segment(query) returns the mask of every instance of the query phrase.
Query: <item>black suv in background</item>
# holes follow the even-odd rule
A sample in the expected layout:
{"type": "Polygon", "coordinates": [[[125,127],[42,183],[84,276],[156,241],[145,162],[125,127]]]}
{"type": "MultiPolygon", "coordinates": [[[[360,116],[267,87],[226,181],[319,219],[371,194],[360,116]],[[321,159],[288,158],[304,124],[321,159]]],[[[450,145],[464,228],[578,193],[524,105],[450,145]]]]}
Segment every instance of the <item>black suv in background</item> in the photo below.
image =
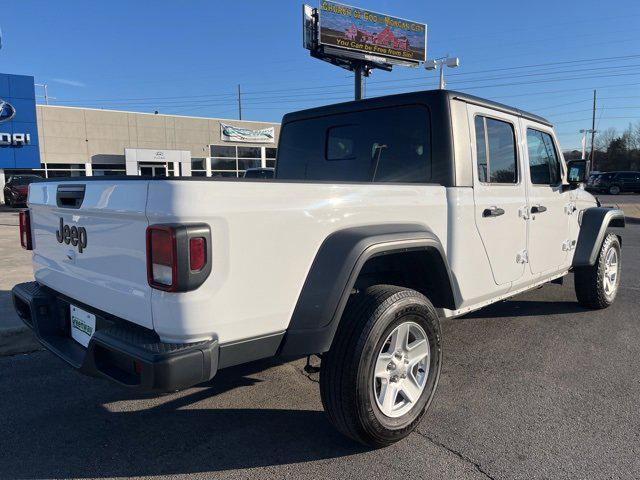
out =
{"type": "Polygon", "coordinates": [[[587,189],[593,191],[603,193],[608,193],[614,195],[625,192],[640,192],[640,172],[634,171],[620,171],[616,172],[612,172],[600,173],[597,177],[593,179],[593,182],[587,185],[587,189]]]}
{"type": "Polygon", "coordinates": [[[22,205],[26,205],[28,192],[28,187],[30,183],[41,178],[36,175],[14,175],[9,177],[8,181],[5,185],[3,191],[5,204],[13,207],[22,205]]]}

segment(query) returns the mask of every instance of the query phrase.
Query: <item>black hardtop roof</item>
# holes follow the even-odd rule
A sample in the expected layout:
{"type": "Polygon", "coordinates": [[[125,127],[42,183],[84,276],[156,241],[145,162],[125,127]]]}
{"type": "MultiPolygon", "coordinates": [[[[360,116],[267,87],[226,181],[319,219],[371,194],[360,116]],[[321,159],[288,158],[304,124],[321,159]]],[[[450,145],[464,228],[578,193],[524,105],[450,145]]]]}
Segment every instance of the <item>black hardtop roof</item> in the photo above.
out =
{"type": "Polygon", "coordinates": [[[283,118],[283,125],[288,122],[315,117],[349,112],[359,110],[363,108],[379,108],[396,105],[400,103],[425,102],[430,102],[455,99],[508,113],[550,126],[553,126],[547,119],[529,112],[520,109],[465,93],[449,90],[426,90],[422,91],[389,95],[345,102],[288,113],[283,118]]]}

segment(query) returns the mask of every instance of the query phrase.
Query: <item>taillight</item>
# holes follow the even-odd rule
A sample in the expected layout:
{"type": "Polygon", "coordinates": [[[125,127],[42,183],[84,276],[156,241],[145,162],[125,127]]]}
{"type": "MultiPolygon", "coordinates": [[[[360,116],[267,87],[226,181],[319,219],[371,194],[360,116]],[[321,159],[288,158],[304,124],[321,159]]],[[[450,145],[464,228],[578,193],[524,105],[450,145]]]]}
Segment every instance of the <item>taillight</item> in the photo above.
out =
{"type": "Polygon", "coordinates": [[[206,263],[206,242],[205,238],[201,237],[191,238],[189,241],[189,247],[190,269],[193,272],[197,272],[203,269],[206,263]]]}
{"type": "Polygon", "coordinates": [[[30,214],[29,210],[22,210],[19,214],[19,229],[21,246],[28,251],[33,249],[31,229],[30,214]]]}
{"type": "Polygon", "coordinates": [[[165,225],[152,225],[147,228],[147,271],[149,285],[156,289],[173,292],[183,292],[196,289],[205,281],[211,271],[211,235],[209,226],[204,224],[190,225],[167,224],[165,225]]]}
{"type": "Polygon", "coordinates": [[[175,233],[172,227],[158,226],[148,227],[147,234],[147,247],[148,281],[151,286],[162,290],[171,291],[175,290],[177,283],[177,250],[175,233]]]}

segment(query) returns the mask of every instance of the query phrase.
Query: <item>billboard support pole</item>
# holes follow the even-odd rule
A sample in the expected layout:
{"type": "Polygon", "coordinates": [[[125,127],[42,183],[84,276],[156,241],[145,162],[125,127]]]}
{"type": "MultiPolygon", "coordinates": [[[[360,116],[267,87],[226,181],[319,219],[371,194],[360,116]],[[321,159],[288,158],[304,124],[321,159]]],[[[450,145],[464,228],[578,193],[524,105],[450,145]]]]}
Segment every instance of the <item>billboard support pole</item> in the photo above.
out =
{"type": "Polygon", "coordinates": [[[363,100],[363,87],[364,77],[363,72],[365,68],[363,64],[358,62],[354,67],[355,81],[355,100],[363,100]]]}

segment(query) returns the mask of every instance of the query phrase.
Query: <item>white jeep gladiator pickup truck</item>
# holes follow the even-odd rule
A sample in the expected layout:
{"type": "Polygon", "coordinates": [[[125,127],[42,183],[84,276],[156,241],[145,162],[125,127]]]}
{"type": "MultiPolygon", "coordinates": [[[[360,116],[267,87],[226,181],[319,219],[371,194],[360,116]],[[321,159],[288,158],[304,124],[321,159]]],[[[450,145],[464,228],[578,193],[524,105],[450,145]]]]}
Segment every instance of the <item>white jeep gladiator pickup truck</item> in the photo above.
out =
{"type": "Polygon", "coordinates": [[[16,310],[44,346],[81,372],[110,379],[126,387],[169,392],[212,380],[218,369],[272,356],[287,358],[320,355],[320,392],[329,420],[345,435],[370,446],[385,446],[408,435],[422,418],[436,391],[442,363],[441,319],[456,317],[573,273],[578,302],[588,308],[607,308],[615,299],[620,280],[620,237],[609,228],[625,226],[621,210],[600,207],[599,202],[581,187],[585,173],[584,161],[565,164],[551,125],[545,119],[511,107],[452,91],[438,90],[388,96],[328,106],[287,114],[283,120],[275,178],[231,181],[196,178],[162,179],[134,177],[73,179],[32,183],[20,224],[21,245],[32,251],[35,282],[17,285],[12,292],[16,310]]]}

